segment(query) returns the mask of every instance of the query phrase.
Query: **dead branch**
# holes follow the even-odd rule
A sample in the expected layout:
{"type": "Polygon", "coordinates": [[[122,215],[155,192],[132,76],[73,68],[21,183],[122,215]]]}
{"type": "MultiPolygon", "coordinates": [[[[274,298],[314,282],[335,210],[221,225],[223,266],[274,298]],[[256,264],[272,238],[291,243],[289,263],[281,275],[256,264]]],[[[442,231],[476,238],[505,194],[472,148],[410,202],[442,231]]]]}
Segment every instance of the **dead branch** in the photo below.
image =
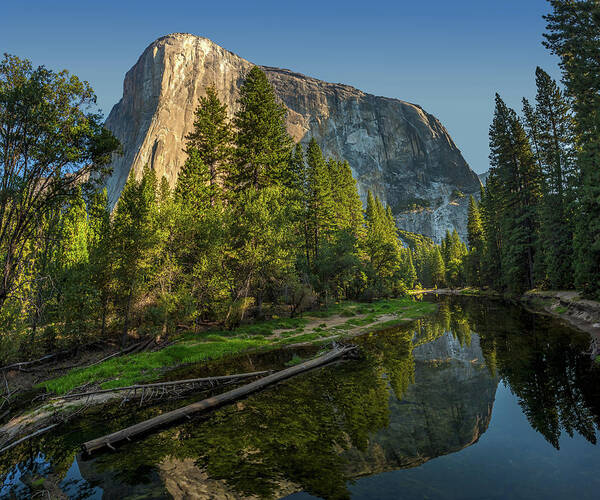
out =
{"type": "Polygon", "coordinates": [[[140,390],[144,394],[145,390],[150,390],[156,388],[165,388],[173,386],[186,385],[211,385],[215,383],[220,383],[265,375],[271,373],[271,371],[260,371],[254,372],[228,375],[222,376],[210,377],[163,382],[147,384],[140,384],[115,388],[68,394],[51,398],[52,400],[63,399],[71,399],[85,397],[93,395],[102,394],[125,391],[127,392],[140,390]]]}
{"type": "Polygon", "coordinates": [[[142,434],[167,425],[184,418],[191,418],[190,415],[196,413],[216,408],[244,397],[252,393],[263,389],[280,381],[331,362],[342,357],[356,348],[346,347],[339,349],[335,349],[326,354],[272,374],[238,388],[232,390],[213,397],[208,398],[176,410],[171,411],[113,433],[87,442],[82,445],[83,450],[89,453],[107,447],[114,450],[116,444],[142,434]]]}

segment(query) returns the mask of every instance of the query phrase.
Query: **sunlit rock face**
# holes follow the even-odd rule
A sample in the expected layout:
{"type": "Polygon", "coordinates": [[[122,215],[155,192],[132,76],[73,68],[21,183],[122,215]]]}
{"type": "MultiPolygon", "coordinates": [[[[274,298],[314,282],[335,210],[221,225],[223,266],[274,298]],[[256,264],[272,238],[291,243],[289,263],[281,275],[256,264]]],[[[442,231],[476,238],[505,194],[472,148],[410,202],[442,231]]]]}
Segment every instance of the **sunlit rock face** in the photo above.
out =
{"type": "MultiPolygon", "coordinates": [[[[467,194],[478,192],[480,183],[441,123],[419,106],[398,100],[371,95],[346,85],[328,83],[283,69],[263,67],[277,94],[288,109],[287,127],[294,140],[306,143],[313,135],[327,155],[349,160],[363,200],[370,189],[393,208],[400,227],[439,239],[449,229],[455,228],[465,237],[466,203],[452,203],[454,193],[458,191],[467,194]],[[407,215],[399,215],[415,204],[426,208],[407,215]]],[[[107,185],[111,203],[116,201],[131,169],[139,176],[145,164],[150,166],[173,185],[185,160],[185,137],[192,129],[194,111],[207,86],[214,84],[221,100],[227,104],[231,115],[236,109],[236,100],[245,74],[254,65],[207,39],[187,34],[170,34],[152,43],[125,77],[123,97],[112,109],[105,125],[122,141],[123,154],[113,159],[114,172],[107,185]]]]}
{"type": "Polygon", "coordinates": [[[415,360],[415,383],[408,388],[401,400],[391,395],[389,404],[390,412],[390,422],[388,427],[377,432],[371,439],[366,451],[351,449],[346,453],[349,460],[349,476],[355,477],[375,474],[386,471],[418,466],[435,457],[456,452],[475,443],[487,429],[491,418],[498,380],[490,375],[482,355],[477,336],[472,336],[470,346],[463,346],[448,333],[435,341],[416,348],[413,353],[415,360]]]}

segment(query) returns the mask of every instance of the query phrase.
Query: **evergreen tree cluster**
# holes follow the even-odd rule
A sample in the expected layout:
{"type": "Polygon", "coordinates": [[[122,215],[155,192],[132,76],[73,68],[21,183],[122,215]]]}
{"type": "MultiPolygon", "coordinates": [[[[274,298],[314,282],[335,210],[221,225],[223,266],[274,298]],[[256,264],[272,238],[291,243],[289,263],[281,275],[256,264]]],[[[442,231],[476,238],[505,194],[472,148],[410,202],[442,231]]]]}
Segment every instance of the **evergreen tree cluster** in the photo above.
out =
{"type": "Polygon", "coordinates": [[[523,98],[522,117],[506,105],[500,96],[496,95],[494,118],[490,130],[490,173],[479,204],[472,199],[469,209],[469,240],[470,250],[465,269],[470,284],[518,293],[534,287],[557,289],[577,288],[590,298],[600,298],[600,155],[598,126],[600,103],[600,73],[598,69],[598,54],[600,50],[600,8],[594,0],[550,0],[553,12],[547,16],[546,46],[561,59],[564,90],[541,68],[537,68],[535,76],[537,91],[534,104],[523,98]]]}
{"type": "Polygon", "coordinates": [[[464,286],[466,282],[466,276],[465,271],[468,254],[467,246],[461,240],[455,228],[452,232],[447,231],[440,245],[436,245],[429,237],[404,231],[399,231],[401,238],[410,250],[410,260],[414,267],[416,275],[415,283],[419,286],[427,288],[454,287],[464,286]]]}
{"type": "Polygon", "coordinates": [[[27,241],[27,254],[19,277],[21,294],[13,294],[0,310],[1,332],[20,332],[30,345],[49,349],[118,334],[124,345],[132,332],[166,337],[178,328],[197,329],[204,323],[220,323],[232,328],[248,318],[276,314],[297,314],[316,305],[339,299],[369,299],[399,295],[415,285],[417,278],[411,249],[401,245],[391,211],[369,192],[366,215],[348,162],[325,157],[314,138],[305,146],[294,144],[285,127],[285,113],[264,73],[256,67],[250,70],[240,92],[239,107],[231,121],[214,88],[208,88],[196,111],[193,129],[186,139],[187,159],[173,188],[148,167],[137,177],[132,172],[113,211],[109,208],[105,191],[81,190],[45,215],[35,237],[27,241]]]}

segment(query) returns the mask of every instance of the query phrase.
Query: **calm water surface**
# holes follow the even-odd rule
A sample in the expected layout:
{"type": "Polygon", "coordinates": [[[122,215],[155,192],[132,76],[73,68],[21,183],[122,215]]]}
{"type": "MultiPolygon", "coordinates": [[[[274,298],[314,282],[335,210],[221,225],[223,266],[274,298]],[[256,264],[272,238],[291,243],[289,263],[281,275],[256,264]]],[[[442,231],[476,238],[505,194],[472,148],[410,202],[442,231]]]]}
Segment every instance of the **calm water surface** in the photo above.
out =
{"type": "MultiPolygon", "coordinates": [[[[301,376],[206,416],[121,447],[117,453],[103,453],[90,459],[79,455],[79,444],[170,408],[183,405],[182,400],[144,409],[103,408],[50,434],[30,441],[0,457],[1,498],[29,498],[35,494],[35,482],[45,477],[46,486],[61,490],[70,498],[196,498],[383,499],[534,498],[595,499],[600,497],[600,449],[596,444],[600,419],[600,370],[585,354],[589,338],[549,318],[530,314],[517,306],[474,298],[449,297],[439,299],[439,312],[432,318],[358,338],[364,357],[330,366],[301,376]]],[[[210,368],[221,373],[282,366],[294,356],[312,354],[287,350],[233,360],[210,368]]],[[[176,376],[192,376],[204,369],[191,367],[176,376]]]]}

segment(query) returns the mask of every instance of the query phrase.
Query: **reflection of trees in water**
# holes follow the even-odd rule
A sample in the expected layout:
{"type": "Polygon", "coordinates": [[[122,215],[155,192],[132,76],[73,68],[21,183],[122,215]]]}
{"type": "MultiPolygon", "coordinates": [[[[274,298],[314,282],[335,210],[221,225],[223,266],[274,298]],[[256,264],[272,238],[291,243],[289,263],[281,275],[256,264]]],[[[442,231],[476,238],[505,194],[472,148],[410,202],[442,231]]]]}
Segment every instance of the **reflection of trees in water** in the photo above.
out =
{"type": "MultiPolygon", "coordinates": [[[[347,460],[353,453],[341,453],[349,448],[364,451],[375,433],[387,427],[390,419],[390,390],[401,400],[415,381],[414,348],[430,343],[450,330],[461,346],[470,346],[472,331],[479,333],[481,346],[489,371],[503,377],[517,396],[532,426],[557,447],[561,432],[580,433],[594,443],[600,403],[598,375],[587,356],[581,354],[587,348],[587,336],[575,333],[548,320],[525,313],[521,308],[475,299],[450,298],[441,303],[438,313],[433,317],[359,338],[365,354],[363,359],[328,367],[291,380],[207,416],[123,446],[119,453],[101,455],[85,466],[86,476],[123,491],[130,485],[160,483],[156,466],[169,457],[177,460],[192,459],[215,480],[222,480],[241,495],[273,496],[285,484],[292,484],[323,498],[348,498],[346,483],[350,475],[347,460]]],[[[15,463],[29,459],[41,449],[52,462],[55,473],[63,478],[81,442],[156,414],[157,407],[126,415],[117,406],[95,410],[96,414],[71,424],[68,432],[50,434],[14,449],[9,457],[0,457],[0,471],[8,471],[15,463]]],[[[431,387],[437,371],[446,366],[420,363],[423,374],[420,383],[431,391],[424,404],[437,399],[435,391],[448,393],[449,387],[431,387]]],[[[448,450],[442,444],[447,441],[442,423],[438,423],[440,436],[432,441],[431,456],[448,450]]],[[[455,420],[446,422],[449,433],[455,427],[454,435],[463,436],[461,407],[457,406],[455,420]]],[[[469,391],[468,386],[460,386],[456,391],[469,391]]]]}
{"type": "MultiPolygon", "coordinates": [[[[414,380],[413,336],[417,339],[432,338],[431,327],[419,322],[417,332],[407,327],[391,329],[383,334],[371,335],[361,340],[365,355],[363,359],[328,367],[288,381],[272,389],[255,395],[235,405],[218,410],[203,420],[196,420],[124,446],[118,453],[97,456],[92,465],[95,475],[125,484],[157,481],[156,465],[168,456],[177,459],[193,458],[214,479],[222,479],[241,494],[265,497],[273,495],[284,481],[291,482],[318,496],[335,499],[348,497],[347,483],[347,463],[340,451],[353,447],[360,450],[366,449],[370,435],[388,425],[390,386],[399,399],[414,380]]],[[[42,449],[62,478],[71,464],[80,443],[106,429],[96,425],[99,420],[88,418],[75,423],[70,433],[49,435],[31,443],[31,449],[42,449]]],[[[110,418],[109,429],[114,430],[126,425],[131,416],[122,416],[122,409],[108,408],[98,415],[110,418]]],[[[29,450],[21,446],[5,465],[7,470],[17,461],[26,460],[29,450]]],[[[150,416],[156,409],[143,411],[145,417],[150,416]]],[[[134,419],[139,420],[143,416],[138,413],[134,419]]]]}
{"type": "Polygon", "coordinates": [[[520,404],[532,427],[543,435],[554,447],[559,448],[559,441],[562,431],[572,436],[577,432],[592,443],[596,443],[596,430],[600,425],[600,371],[585,352],[588,348],[589,338],[587,334],[572,330],[552,319],[528,313],[519,307],[485,301],[454,298],[446,302],[452,310],[453,321],[460,321],[461,315],[480,336],[480,344],[489,369],[492,374],[498,373],[510,386],[511,390],[519,399],[520,404]]]}

